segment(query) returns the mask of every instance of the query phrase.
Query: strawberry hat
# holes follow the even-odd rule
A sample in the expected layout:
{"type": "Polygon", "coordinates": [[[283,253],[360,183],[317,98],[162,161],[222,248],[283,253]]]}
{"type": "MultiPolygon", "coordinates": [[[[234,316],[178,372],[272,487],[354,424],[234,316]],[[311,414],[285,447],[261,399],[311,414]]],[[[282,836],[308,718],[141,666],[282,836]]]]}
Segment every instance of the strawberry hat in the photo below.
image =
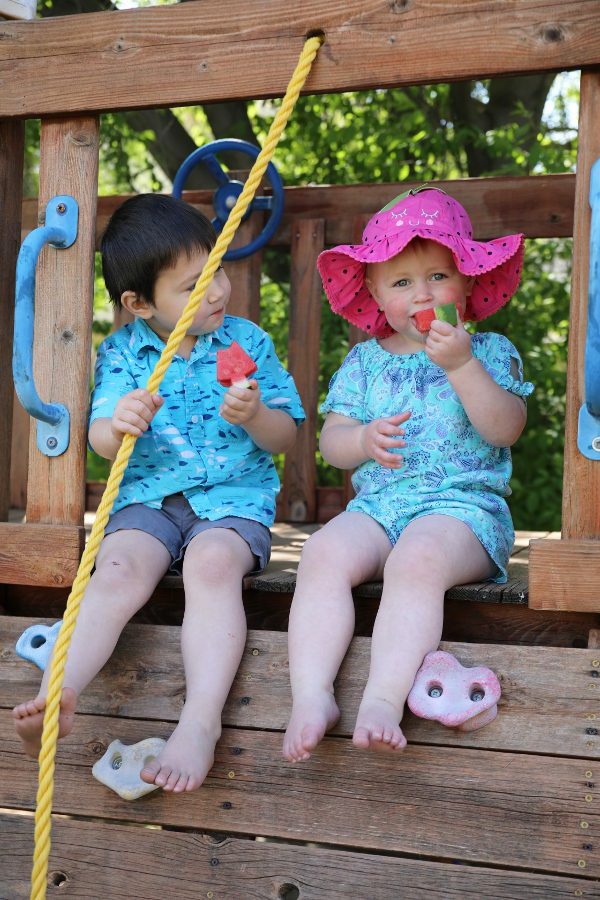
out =
{"type": "Polygon", "coordinates": [[[370,220],[364,231],[362,245],[339,245],[320,254],[317,263],[327,297],[333,310],[372,336],[384,337],[395,333],[365,284],[366,263],[383,262],[400,253],[414,237],[433,240],[450,249],[459,272],[466,276],[475,276],[472,292],[467,301],[465,320],[480,321],[503,307],[515,292],[520,281],[524,248],[524,234],[515,234],[485,242],[473,241],[471,221],[460,203],[442,191],[425,185],[397,196],[370,220]]]}

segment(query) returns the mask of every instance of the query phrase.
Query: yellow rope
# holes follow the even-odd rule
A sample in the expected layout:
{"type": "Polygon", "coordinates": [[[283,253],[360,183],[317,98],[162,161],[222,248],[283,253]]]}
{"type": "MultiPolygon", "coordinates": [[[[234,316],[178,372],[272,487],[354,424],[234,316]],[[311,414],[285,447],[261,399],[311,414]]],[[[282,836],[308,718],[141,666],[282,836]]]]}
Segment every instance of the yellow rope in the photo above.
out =
{"type": "MultiPolygon", "coordinates": [[[[31,884],[31,900],[46,897],[47,870],[50,846],[51,812],[54,783],[55,754],[58,735],[60,703],[67,653],[81,603],[101,540],[127,464],[133,450],[136,438],[131,435],[125,435],[115,460],[101,501],[96,514],[95,522],[67,602],[64,618],[55,646],[50,676],[39,759],[39,781],[35,822],[35,845],[31,884]]],[[[242,191],[209,257],[179,321],[175,327],[147,384],[147,389],[151,394],[156,392],[170,363],[193,320],[203,297],[240,222],[257,189],[280,137],[287,123],[323,38],[314,36],[306,41],[283,100],[270,129],[264,146],[256,160],[242,191]]]]}

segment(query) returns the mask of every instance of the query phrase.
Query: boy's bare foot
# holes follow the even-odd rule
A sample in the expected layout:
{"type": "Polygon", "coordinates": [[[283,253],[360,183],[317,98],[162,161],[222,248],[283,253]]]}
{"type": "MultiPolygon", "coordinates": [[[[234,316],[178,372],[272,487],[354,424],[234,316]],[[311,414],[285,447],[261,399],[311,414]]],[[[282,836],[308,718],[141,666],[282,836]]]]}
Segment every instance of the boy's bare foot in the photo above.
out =
{"type": "Polygon", "coordinates": [[[374,699],[361,702],[353,736],[353,744],[363,749],[371,749],[386,752],[403,750],[407,742],[398,723],[399,716],[394,706],[389,701],[374,699]]]}
{"type": "MultiPolygon", "coordinates": [[[[13,709],[13,715],[17,732],[23,743],[25,751],[30,757],[38,758],[41,747],[41,740],[46,703],[46,696],[39,696],[34,699],[18,706],[13,709]]],[[[60,705],[58,738],[66,736],[72,730],[76,703],[76,695],[72,688],[65,687],[63,691],[60,705]]]]}
{"type": "Polygon", "coordinates": [[[335,725],[339,718],[339,709],[332,694],[326,690],[311,697],[304,697],[294,702],[291,715],[283,742],[283,754],[286,759],[292,762],[303,761],[310,757],[309,751],[313,750],[323,738],[325,733],[335,725]]]}
{"type": "Polygon", "coordinates": [[[220,735],[220,722],[216,729],[206,729],[196,716],[183,716],[161,753],[143,768],[140,774],[143,781],[157,785],[166,791],[176,793],[193,791],[201,786],[213,765],[215,745],[220,735]]]}

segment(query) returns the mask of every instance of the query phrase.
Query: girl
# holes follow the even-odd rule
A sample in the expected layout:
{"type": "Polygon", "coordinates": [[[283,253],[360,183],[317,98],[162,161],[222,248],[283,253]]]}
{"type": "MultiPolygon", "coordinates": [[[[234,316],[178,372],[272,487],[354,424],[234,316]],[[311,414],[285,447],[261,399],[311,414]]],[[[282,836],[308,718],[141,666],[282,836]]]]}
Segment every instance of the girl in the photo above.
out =
{"type": "Polygon", "coordinates": [[[503,581],[515,534],[506,502],[511,471],[510,446],[519,438],[527,419],[524,399],[534,388],[523,381],[520,355],[506,337],[491,333],[469,335],[462,322],[481,320],[507,303],[520,281],[524,235],[512,235],[485,243],[473,241],[470,220],[461,205],[445,193],[425,186],[397,197],[367,224],[361,246],[343,245],[320,254],[318,266],[331,307],[374,338],[353,348],[333,378],[323,408],[327,413],[319,444],[323,457],[337,468],[356,469],[352,479],[356,494],[344,511],[308,540],[302,553],[289,625],[289,655],[293,708],[284,741],[284,756],[291,761],[303,761],[340,717],[332,686],[355,628],[352,587],[366,581],[383,579],[383,593],[373,632],[370,671],[353,734],[356,747],[399,752],[407,743],[400,727],[405,701],[424,656],[437,647],[442,634],[444,592],[454,585],[481,580],[503,581]],[[457,325],[432,318],[432,309],[449,304],[459,312],[457,325]]]}

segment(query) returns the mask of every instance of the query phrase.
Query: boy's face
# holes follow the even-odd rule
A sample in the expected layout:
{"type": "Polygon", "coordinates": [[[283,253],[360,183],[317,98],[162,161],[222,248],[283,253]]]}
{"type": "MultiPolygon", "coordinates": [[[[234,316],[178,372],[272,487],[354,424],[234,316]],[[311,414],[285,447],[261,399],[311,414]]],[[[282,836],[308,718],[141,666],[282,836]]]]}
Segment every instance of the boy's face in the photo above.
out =
{"type": "MultiPolygon", "coordinates": [[[[167,341],[185,307],[208,258],[208,252],[199,250],[188,256],[183,252],[174,267],[162,270],[156,280],[154,292],[154,303],[150,304],[139,298],[134,302],[125,303],[125,293],[122,299],[124,305],[135,315],[144,319],[147,323],[163,341],[167,341]]],[[[191,337],[209,333],[215,330],[222,324],[231,293],[231,285],[222,267],[219,267],[207,289],[187,333],[191,337]]]]}
{"type": "Polygon", "coordinates": [[[365,279],[368,288],[384,312],[389,323],[397,332],[418,343],[424,343],[426,337],[417,330],[414,313],[445,304],[457,304],[464,317],[467,299],[471,292],[474,279],[461,274],[456,267],[451,251],[442,245],[430,240],[411,241],[401,253],[384,262],[368,264],[365,279]]]}

